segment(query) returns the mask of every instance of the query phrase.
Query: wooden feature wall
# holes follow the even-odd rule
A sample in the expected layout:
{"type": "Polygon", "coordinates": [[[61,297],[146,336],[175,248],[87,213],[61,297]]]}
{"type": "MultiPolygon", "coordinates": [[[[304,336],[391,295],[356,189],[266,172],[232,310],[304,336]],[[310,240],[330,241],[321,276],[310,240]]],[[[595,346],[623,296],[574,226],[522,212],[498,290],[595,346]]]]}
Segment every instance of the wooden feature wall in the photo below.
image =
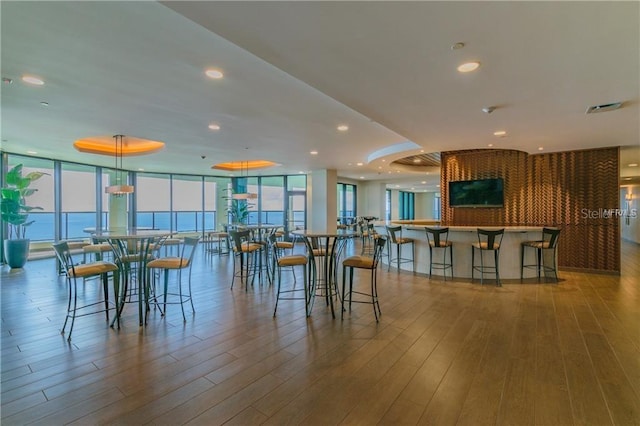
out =
{"type": "Polygon", "coordinates": [[[441,186],[442,190],[442,221],[443,225],[472,226],[556,226],[562,228],[558,249],[558,261],[560,267],[612,272],[620,272],[620,256],[619,219],[608,214],[610,209],[614,211],[619,208],[619,148],[611,148],[530,155],[524,152],[512,150],[480,150],[449,152],[442,152],[441,186]],[[448,181],[480,179],[487,178],[504,178],[504,208],[449,208],[448,181]]]}

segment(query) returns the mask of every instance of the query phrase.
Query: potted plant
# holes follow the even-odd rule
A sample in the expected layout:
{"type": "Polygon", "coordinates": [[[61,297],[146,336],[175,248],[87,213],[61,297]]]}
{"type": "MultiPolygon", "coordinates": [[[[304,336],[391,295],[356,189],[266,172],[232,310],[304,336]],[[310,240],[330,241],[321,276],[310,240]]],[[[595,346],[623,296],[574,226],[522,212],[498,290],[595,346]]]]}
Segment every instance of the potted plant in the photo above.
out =
{"type": "Polygon", "coordinates": [[[28,206],[25,199],[38,190],[30,187],[31,184],[47,173],[40,172],[31,172],[24,176],[22,175],[23,165],[19,164],[8,171],[4,178],[4,187],[1,188],[0,209],[2,221],[7,223],[8,227],[8,235],[4,242],[4,254],[7,264],[12,268],[22,268],[28,259],[29,247],[29,239],[26,238],[26,228],[31,225],[34,221],[28,221],[29,212],[36,210],[42,210],[41,207],[28,206]]]}
{"type": "Polygon", "coordinates": [[[230,224],[239,225],[246,225],[249,215],[252,204],[249,203],[248,199],[238,199],[233,197],[234,193],[232,189],[227,189],[227,195],[223,197],[227,201],[227,205],[226,209],[228,216],[230,224]]]}

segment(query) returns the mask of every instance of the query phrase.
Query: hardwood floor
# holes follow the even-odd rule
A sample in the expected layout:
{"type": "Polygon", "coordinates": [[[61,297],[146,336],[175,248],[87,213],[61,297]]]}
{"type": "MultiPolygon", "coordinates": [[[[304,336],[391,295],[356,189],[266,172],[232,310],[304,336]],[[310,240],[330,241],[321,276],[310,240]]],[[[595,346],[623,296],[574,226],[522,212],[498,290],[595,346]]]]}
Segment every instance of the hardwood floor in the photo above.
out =
{"type": "MultiPolygon", "coordinates": [[[[65,281],[55,273],[53,258],[30,261],[24,270],[1,270],[2,424],[85,425],[103,424],[214,425],[350,424],[519,425],[640,425],[640,248],[624,241],[622,276],[560,271],[560,283],[504,282],[502,287],[466,281],[447,281],[379,267],[379,292],[383,316],[377,324],[370,305],[355,305],[343,320],[333,319],[322,299],[317,298],[311,317],[307,319],[302,301],[281,301],[273,319],[274,286],[257,284],[246,293],[240,284],[229,290],[232,263],[228,257],[209,256],[200,247],[193,270],[193,290],[196,312],[183,322],[179,306],[170,306],[166,318],[152,310],[146,327],[139,327],[136,306],[126,306],[120,331],[107,327],[102,314],[77,319],[71,344],[60,334],[67,298],[65,281]]],[[[79,297],[90,301],[98,292],[98,281],[87,281],[79,297]]],[[[368,285],[368,275],[356,273],[357,282],[368,285]]]]}

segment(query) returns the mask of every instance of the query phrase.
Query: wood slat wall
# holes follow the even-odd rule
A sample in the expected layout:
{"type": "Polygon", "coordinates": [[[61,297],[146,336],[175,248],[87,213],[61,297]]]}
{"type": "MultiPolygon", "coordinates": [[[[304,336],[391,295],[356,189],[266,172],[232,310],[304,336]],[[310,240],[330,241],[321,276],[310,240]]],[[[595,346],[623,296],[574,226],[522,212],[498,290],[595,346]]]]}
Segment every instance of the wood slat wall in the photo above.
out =
{"type": "Polygon", "coordinates": [[[619,218],[606,217],[605,211],[619,208],[619,147],[532,155],[517,150],[483,150],[452,152],[443,152],[441,180],[442,196],[442,223],[447,225],[470,226],[494,225],[501,226],[557,226],[563,228],[558,249],[559,265],[563,267],[612,272],[620,272],[619,218]],[[449,208],[448,181],[480,179],[504,178],[504,208],[449,208]]]}

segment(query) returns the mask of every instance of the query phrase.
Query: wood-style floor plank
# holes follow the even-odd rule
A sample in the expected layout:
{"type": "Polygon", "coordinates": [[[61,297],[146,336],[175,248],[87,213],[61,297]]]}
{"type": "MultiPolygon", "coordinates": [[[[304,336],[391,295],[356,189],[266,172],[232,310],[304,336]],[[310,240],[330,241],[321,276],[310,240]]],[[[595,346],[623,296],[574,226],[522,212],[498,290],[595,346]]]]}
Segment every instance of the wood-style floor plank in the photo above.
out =
{"type": "MultiPolygon", "coordinates": [[[[2,269],[0,335],[2,424],[85,425],[105,424],[278,425],[374,424],[547,425],[563,424],[608,425],[640,425],[640,247],[623,241],[621,276],[561,271],[559,283],[505,282],[502,287],[463,280],[444,280],[383,267],[378,272],[382,316],[377,324],[370,305],[355,304],[340,320],[340,303],[335,299],[337,319],[333,319],[323,297],[317,297],[311,317],[306,318],[303,301],[281,301],[274,319],[275,290],[267,282],[230,289],[231,259],[227,256],[212,256],[200,248],[193,266],[194,313],[185,305],[187,320],[183,321],[179,306],[171,305],[163,317],[156,308],[149,313],[147,326],[139,327],[136,304],[126,305],[120,330],[110,328],[101,314],[77,318],[70,344],[60,332],[67,304],[67,283],[55,271],[53,259],[31,260],[23,270],[2,269]]],[[[80,299],[90,301],[99,296],[99,282],[88,281],[80,286],[80,299]]],[[[366,288],[370,276],[356,273],[356,284],[366,288]]],[[[347,246],[348,253],[359,251],[358,243],[347,246]]],[[[291,285],[292,275],[285,272],[283,279],[291,285]]]]}

